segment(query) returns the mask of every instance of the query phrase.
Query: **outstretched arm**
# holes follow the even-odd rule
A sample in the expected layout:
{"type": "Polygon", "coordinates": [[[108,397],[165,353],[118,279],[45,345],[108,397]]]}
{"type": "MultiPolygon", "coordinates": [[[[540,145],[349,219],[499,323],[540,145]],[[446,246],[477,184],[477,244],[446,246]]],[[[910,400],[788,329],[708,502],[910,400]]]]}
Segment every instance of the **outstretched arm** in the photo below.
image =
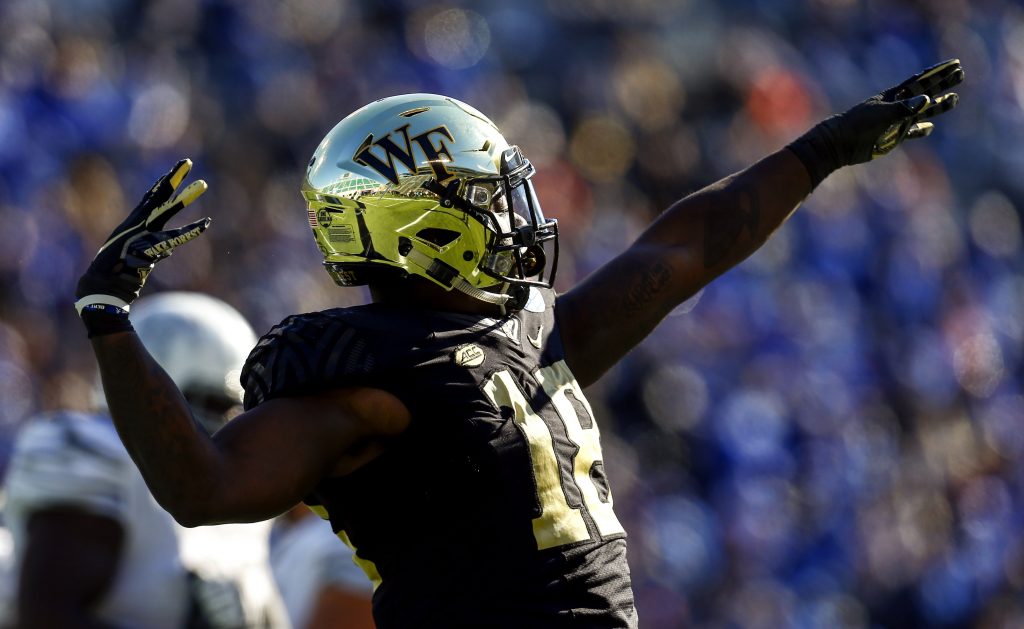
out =
{"type": "Polygon", "coordinates": [[[584,282],[558,299],[557,308],[568,363],[581,384],[588,386],[645,337],[676,306],[759,248],[811,191],[810,177],[796,156],[784,149],[745,169],[675,203],[647,229],[628,250],[592,274],[584,282]]]}
{"type": "Polygon", "coordinates": [[[653,330],[673,308],[758,249],[826,175],[843,166],[862,163],[889,153],[904,139],[928,136],[934,127],[924,120],[952,109],[958,103],[956,94],[939,94],[962,81],[964,73],[956,59],[931,67],[840,115],[829,117],[788,147],[675,203],[628,249],[560,298],[556,306],[568,364],[583,387],[594,381],[653,330]]]}

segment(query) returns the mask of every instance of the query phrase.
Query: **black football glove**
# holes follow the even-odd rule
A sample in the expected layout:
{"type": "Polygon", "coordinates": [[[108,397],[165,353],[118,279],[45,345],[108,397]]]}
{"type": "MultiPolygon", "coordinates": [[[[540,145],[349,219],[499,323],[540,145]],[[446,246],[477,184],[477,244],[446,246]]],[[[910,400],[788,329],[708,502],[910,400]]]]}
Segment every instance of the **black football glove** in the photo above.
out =
{"type": "Polygon", "coordinates": [[[942,93],[964,81],[964,72],[958,59],[951,59],[935,65],[872,97],[841,114],[829,117],[788,146],[803,163],[811,177],[813,187],[817,186],[827,175],[841,167],[866,162],[889,153],[904,140],[928,136],[933,131],[934,124],[923,121],[953,109],[958,103],[957,93],[942,93]]]}
{"type": "Polygon", "coordinates": [[[208,217],[179,228],[165,230],[166,223],[182,209],[194,201],[207,190],[207,184],[201,180],[193,182],[176,194],[178,188],[191,169],[191,160],[183,159],[156,182],[124,222],[118,226],[100,249],[77,285],[75,306],[92,337],[130,329],[127,316],[129,306],[138,296],[155,263],[169,256],[175,248],[199,236],[209,225],[212,220],[208,217]]]}

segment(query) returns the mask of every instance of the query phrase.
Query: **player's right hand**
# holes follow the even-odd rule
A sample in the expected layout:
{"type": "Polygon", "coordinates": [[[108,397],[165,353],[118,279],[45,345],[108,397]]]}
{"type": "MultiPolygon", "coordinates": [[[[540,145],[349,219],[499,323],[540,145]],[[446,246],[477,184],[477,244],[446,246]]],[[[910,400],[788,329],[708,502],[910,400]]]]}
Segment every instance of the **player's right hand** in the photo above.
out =
{"type": "Polygon", "coordinates": [[[179,187],[191,169],[192,161],[184,158],[155,183],[132,212],[111,234],[77,284],[75,307],[81,316],[88,311],[124,314],[138,296],[155,263],[169,256],[175,248],[199,236],[209,225],[212,220],[208,217],[175,229],[164,229],[168,221],[182,209],[193,202],[206,191],[207,185],[203,180],[194,181],[178,193],[179,187]]]}

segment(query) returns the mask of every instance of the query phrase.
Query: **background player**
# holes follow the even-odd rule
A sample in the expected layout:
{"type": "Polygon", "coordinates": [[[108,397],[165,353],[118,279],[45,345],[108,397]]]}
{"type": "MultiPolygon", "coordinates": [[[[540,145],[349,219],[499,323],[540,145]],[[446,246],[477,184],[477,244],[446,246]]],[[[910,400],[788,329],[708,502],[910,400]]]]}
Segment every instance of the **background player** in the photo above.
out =
{"type": "Polygon", "coordinates": [[[302,498],[323,509],[339,534],[350,538],[375,585],[375,618],[379,626],[559,626],[583,621],[589,626],[636,626],[621,526],[612,512],[596,425],[579,387],[590,384],[648,333],[675,306],[758,248],[829,172],[887,154],[903,140],[930,134],[929,118],[957,105],[956,95],[943,93],[964,78],[958,60],[935,66],[815,127],[787,148],[671,206],[630,248],[556,301],[544,261],[556,262],[557,228],[541,212],[529,181],[533,169],[484,116],[462,103],[425,94],[374,102],[340,123],[315,153],[306,178],[311,221],[331,273],[340,284],[370,283],[377,305],[292,317],[262,340],[245,367],[246,413],[210,440],[193,429],[187,406],[132,333],[126,312],[155,263],[206,229],[209,219],[164,232],[168,218],[201,195],[206,185],[199,181],[177,192],[191,165],[183,161],[157,183],[102,248],[79,284],[76,304],[90,333],[118,430],[159,501],[189,525],[270,517],[302,498]],[[431,539],[415,540],[406,513],[431,539]],[[142,414],[155,416],[152,422],[131,421],[142,414]]]}
{"type": "Polygon", "coordinates": [[[270,561],[275,581],[292,625],[296,629],[373,629],[371,606],[372,587],[365,575],[354,563],[352,551],[333,535],[330,527],[304,505],[298,505],[275,519],[270,538],[270,561]]]}
{"type": "MultiPolygon", "coordinates": [[[[14,540],[13,599],[7,602],[8,622],[21,627],[74,627],[127,626],[161,628],[202,627],[281,626],[266,568],[266,525],[218,527],[186,535],[168,514],[156,504],[105,413],[56,412],[33,420],[20,431],[6,477],[4,518],[14,540]]],[[[207,431],[218,430],[240,401],[241,391],[235,383],[240,366],[255,337],[247,321],[228,304],[202,294],[170,292],[141,301],[134,316],[137,332],[189,401],[195,416],[207,431]]],[[[103,410],[102,390],[96,405],[103,410]]]]}

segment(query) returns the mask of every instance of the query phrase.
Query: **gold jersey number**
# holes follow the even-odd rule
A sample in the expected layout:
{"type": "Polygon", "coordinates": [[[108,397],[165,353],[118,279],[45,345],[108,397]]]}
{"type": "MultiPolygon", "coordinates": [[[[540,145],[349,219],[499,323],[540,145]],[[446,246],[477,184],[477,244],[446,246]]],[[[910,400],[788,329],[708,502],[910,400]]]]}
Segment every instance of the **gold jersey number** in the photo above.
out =
{"type": "Polygon", "coordinates": [[[564,360],[540,369],[533,374],[549,397],[570,441],[578,448],[576,455],[568,463],[573,474],[573,480],[583,498],[583,507],[570,507],[563,487],[558,456],[548,425],[533,408],[510,372],[500,371],[493,374],[482,389],[496,407],[511,407],[514,419],[527,438],[541,510],[541,515],[533,520],[533,531],[540,550],[591,539],[582,511],[585,507],[601,537],[622,533],[623,529],[613,511],[611,493],[603,501],[591,474],[596,463],[603,463],[598,428],[591,409],[564,360]],[[584,427],[568,395],[578,400],[591,420],[589,427],[584,427]]]}

